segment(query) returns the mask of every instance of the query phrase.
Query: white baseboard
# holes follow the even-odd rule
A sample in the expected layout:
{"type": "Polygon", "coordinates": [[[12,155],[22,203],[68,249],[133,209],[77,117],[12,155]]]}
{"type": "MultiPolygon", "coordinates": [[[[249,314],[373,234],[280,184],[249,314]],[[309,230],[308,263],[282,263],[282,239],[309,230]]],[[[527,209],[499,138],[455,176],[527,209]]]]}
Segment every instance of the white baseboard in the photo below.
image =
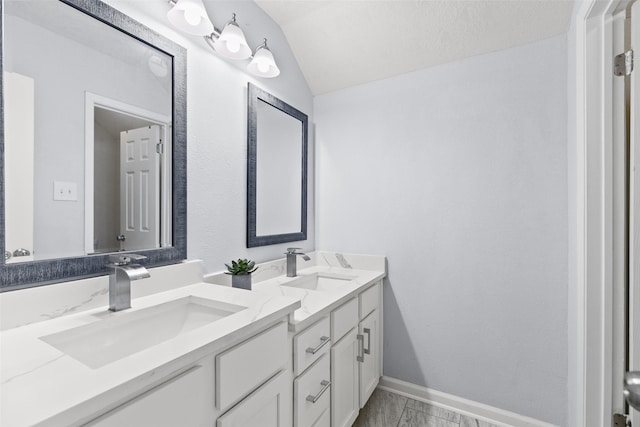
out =
{"type": "Polygon", "coordinates": [[[386,376],[382,376],[378,388],[389,391],[420,401],[427,403],[484,421],[500,426],[509,427],[554,427],[553,425],[545,422],[480,403],[424,387],[386,376]]]}

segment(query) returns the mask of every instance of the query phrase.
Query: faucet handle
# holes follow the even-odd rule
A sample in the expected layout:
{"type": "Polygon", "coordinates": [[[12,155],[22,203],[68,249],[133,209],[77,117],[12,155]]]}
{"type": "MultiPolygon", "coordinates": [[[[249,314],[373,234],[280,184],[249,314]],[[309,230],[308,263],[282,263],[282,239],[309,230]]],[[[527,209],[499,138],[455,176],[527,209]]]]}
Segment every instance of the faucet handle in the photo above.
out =
{"type": "Polygon", "coordinates": [[[296,251],[301,249],[302,248],[294,247],[292,248],[287,248],[286,251],[288,251],[284,254],[297,254],[297,252],[296,251]]]}
{"type": "Polygon", "coordinates": [[[140,261],[148,258],[144,255],[134,254],[110,254],[109,257],[109,261],[115,266],[122,266],[130,264],[133,261],[140,261]]]}

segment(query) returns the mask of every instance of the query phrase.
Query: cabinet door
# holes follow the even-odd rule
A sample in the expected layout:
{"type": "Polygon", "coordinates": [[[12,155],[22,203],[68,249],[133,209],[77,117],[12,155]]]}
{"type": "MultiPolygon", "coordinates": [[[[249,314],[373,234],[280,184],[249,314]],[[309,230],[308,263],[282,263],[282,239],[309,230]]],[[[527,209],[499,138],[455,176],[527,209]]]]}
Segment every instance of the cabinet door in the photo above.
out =
{"type": "Polygon", "coordinates": [[[379,358],[380,358],[379,327],[380,327],[378,310],[375,310],[359,323],[359,333],[363,338],[362,352],[364,357],[359,364],[359,385],[360,407],[364,407],[377,385],[381,376],[379,358]]]}
{"type": "Polygon", "coordinates": [[[213,418],[213,368],[211,360],[205,359],[202,364],[194,367],[122,405],[97,419],[90,422],[86,426],[99,427],[141,426],[168,427],[182,426],[189,427],[202,427],[211,425],[213,418]]]}
{"type": "Polygon", "coordinates": [[[231,409],[217,420],[217,427],[290,427],[292,423],[292,407],[291,384],[287,379],[290,379],[285,370],[271,379],[262,386],[231,409]]]}
{"type": "Polygon", "coordinates": [[[336,344],[331,349],[331,423],[332,427],[338,427],[351,426],[355,420],[359,411],[358,388],[358,364],[357,359],[358,353],[357,330],[354,328],[336,344]]]}

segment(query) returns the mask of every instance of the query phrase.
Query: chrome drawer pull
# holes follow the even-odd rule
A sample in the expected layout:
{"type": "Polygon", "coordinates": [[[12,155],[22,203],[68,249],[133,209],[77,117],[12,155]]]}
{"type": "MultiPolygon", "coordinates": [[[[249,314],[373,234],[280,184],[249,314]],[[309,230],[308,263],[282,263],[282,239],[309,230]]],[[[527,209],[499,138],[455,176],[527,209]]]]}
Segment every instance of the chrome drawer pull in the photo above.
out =
{"type": "Polygon", "coordinates": [[[358,350],[357,361],[362,362],[364,362],[364,336],[360,334],[357,335],[358,346],[358,350]]]}
{"type": "Polygon", "coordinates": [[[368,334],[367,335],[367,347],[365,350],[363,345],[363,350],[364,354],[370,354],[371,346],[371,332],[369,328],[364,328],[364,333],[368,334]]]}
{"type": "Polygon", "coordinates": [[[322,336],[320,339],[321,341],[319,345],[314,348],[310,347],[306,349],[306,352],[311,354],[314,355],[324,346],[328,343],[330,342],[330,338],[326,336],[322,336]]]}
{"type": "Polygon", "coordinates": [[[323,387],[315,396],[309,395],[306,398],[306,400],[312,403],[316,403],[327,389],[331,386],[331,382],[326,380],[321,381],[321,383],[323,387]]]}

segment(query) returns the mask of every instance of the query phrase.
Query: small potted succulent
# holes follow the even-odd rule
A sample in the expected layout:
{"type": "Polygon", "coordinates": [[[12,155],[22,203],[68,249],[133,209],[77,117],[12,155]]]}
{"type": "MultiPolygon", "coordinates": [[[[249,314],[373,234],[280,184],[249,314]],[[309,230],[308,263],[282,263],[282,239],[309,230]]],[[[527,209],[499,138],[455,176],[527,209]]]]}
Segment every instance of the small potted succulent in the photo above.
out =
{"type": "Polygon", "coordinates": [[[251,274],[258,269],[255,266],[255,262],[247,259],[239,259],[236,261],[231,260],[231,265],[225,264],[228,271],[224,273],[232,275],[232,287],[240,288],[244,289],[251,290],[251,274]]]}

